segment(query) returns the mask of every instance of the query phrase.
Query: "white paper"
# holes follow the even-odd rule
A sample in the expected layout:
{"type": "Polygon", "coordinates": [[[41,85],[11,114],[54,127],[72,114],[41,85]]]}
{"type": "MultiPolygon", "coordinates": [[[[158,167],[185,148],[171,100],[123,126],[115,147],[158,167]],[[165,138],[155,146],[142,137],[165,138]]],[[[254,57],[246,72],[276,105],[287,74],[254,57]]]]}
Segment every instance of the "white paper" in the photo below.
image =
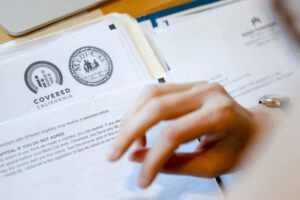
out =
{"type": "Polygon", "coordinates": [[[200,15],[205,15],[207,11],[221,7],[228,4],[233,3],[237,1],[242,1],[240,0],[221,0],[223,1],[219,1],[212,3],[200,6],[186,10],[162,17],[157,19],[158,29],[175,24],[176,23],[188,20],[192,18],[198,17],[200,15]]]}
{"type": "MultiPolygon", "coordinates": [[[[149,189],[145,190],[137,189],[137,178],[140,166],[132,164],[125,158],[121,161],[114,164],[108,163],[106,157],[112,141],[117,133],[120,121],[124,113],[143,87],[139,86],[105,96],[99,97],[76,105],[44,111],[29,117],[0,125],[0,200],[7,200],[49,200],[55,199],[60,200],[71,199],[75,200],[90,199],[126,199],[130,200],[137,199],[195,199],[195,195],[201,200],[221,198],[219,190],[213,180],[182,176],[160,175],[149,189]]],[[[193,148],[193,143],[186,145],[186,150],[193,148]]],[[[153,137],[150,132],[148,137],[153,137]]]]}
{"type": "MultiPolygon", "coordinates": [[[[203,80],[211,82],[218,82],[224,85],[228,92],[243,106],[250,107],[257,105],[259,97],[268,94],[281,94],[290,96],[293,99],[298,98],[299,72],[300,67],[299,62],[299,47],[295,47],[293,42],[277,23],[270,9],[265,1],[255,0],[244,0],[211,10],[194,14],[182,15],[166,18],[169,25],[158,29],[152,37],[168,65],[170,69],[169,74],[174,82],[189,82],[203,80]]],[[[224,176],[222,179],[227,190],[232,190],[239,177],[239,172],[224,176]]]]}
{"type": "Polygon", "coordinates": [[[143,31],[147,33],[147,32],[151,32],[155,29],[154,28],[150,20],[146,20],[146,21],[139,22],[139,26],[141,27],[143,31]]]}
{"type": "Polygon", "coordinates": [[[175,82],[189,82],[202,80],[206,81],[222,83],[234,98],[241,104],[248,107],[256,105],[259,97],[269,93],[276,93],[292,96],[297,96],[297,86],[299,82],[299,63],[282,34],[280,28],[274,20],[269,9],[263,1],[244,0],[205,12],[200,15],[156,31],[154,38],[171,70],[169,74],[175,82]]]}
{"type": "MultiPolygon", "coordinates": [[[[0,122],[10,120],[40,111],[46,109],[64,105],[89,98],[95,95],[101,94],[103,95],[119,89],[140,83],[149,82],[151,78],[144,63],[131,40],[124,30],[125,29],[120,22],[113,18],[107,17],[106,19],[100,20],[76,29],[65,32],[48,37],[27,44],[13,45],[5,45],[0,50],[0,67],[1,71],[0,78],[0,91],[1,95],[0,104],[0,122]],[[33,74],[26,77],[26,71],[34,63],[40,61],[46,61],[56,66],[61,73],[61,82],[48,84],[51,79],[49,78],[47,87],[42,87],[38,86],[37,81],[43,79],[42,70],[45,70],[46,77],[48,73],[52,76],[52,80],[58,79],[54,72],[44,67],[37,68],[33,74]],[[79,63],[82,69],[75,71],[86,77],[80,78],[84,80],[88,77],[97,76],[96,72],[104,66],[103,71],[107,78],[97,79],[98,85],[87,85],[79,81],[72,75],[70,67],[72,61],[74,68],[79,63]],[[29,88],[26,83],[26,80],[31,80],[36,87],[36,91],[29,88]],[[93,50],[84,50],[71,60],[73,54],[84,47],[90,48],[93,50]],[[85,72],[83,66],[85,61],[90,62],[90,72],[85,72]],[[85,52],[92,52],[94,56],[91,56],[81,59],[80,56],[84,56],[85,52]],[[107,54],[111,61],[100,53],[95,51],[95,48],[107,54]],[[114,25],[114,29],[110,29],[110,25],[114,25]],[[106,69],[109,64],[110,62],[111,68],[106,69]],[[98,68],[93,71],[93,66],[98,68]],[[39,76],[35,81],[35,75],[39,76]],[[77,63],[76,59],[81,60],[77,63]]],[[[91,81],[87,78],[87,82],[91,81]]]]}

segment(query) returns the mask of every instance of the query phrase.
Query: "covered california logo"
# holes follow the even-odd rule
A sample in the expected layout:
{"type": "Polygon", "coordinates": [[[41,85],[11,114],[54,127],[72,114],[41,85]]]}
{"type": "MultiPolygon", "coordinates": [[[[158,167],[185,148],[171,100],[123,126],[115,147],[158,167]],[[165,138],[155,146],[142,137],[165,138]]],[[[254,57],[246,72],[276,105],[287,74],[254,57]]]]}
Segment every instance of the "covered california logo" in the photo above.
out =
{"type": "Polygon", "coordinates": [[[72,75],[79,83],[89,86],[98,86],[108,81],[112,75],[113,71],[113,65],[112,61],[110,57],[106,52],[99,48],[90,46],[85,46],[87,47],[82,47],[75,51],[71,56],[69,62],[69,68],[72,75]]]}
{"type": "Polygon", "coordinates": [[[58,67],[51,63],[46,61],[40,61],[32,63],[25,72],[25,82],[30,91],[31,91],[36,94],[38,93],[40,89],[47,88],[48,88],[55,84],[60,85],[64,84],[63,83],[63,77],[61,72],[58,68],[58,67]]]}
{"type": "Polygon", "coordinates": [[[73,97],[70,88],[62,88],[63,82],[63,77],[62,73],[56,65],[47,61],[38,61],[33,63],[26,69],[25,74],[25,82],[29,90],[35,94],[40,94],[33,99],[33,103],[36,105],[37,109],[42,109],[67,100],[73,97]]]}

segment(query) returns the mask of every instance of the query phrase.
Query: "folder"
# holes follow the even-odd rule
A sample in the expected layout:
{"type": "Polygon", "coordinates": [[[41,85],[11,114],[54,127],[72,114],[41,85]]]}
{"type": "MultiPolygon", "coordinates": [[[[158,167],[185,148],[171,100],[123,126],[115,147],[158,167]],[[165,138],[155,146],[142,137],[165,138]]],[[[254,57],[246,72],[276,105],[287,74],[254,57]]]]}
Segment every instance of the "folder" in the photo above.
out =
{"type": "MultiPolygon", "coordinates": [[[[116,165],[109,165],[105,159],[106,152],[117,133],[122,118],[129,107],[137,100],[142,89],[149,84],[170,83],[182,83],[198,81],[216,82],[222,84],[238,103],[248,108],[257,104],[259,97],[268,93],[279,93],[293,97],[297,95],[297,86],[299,82],[299,61],[281,28],[270,13],[267,5],[258,0],[220,2],[206,1],[211,3],[205,8],[199,7],[204,1],[197,1],[154,14],[138,20],[123,14],[112,14],[75,27],[27,42],[8,43],[0,46],[0,94],[0,124],[0,199],[87,199],[222,199],[223,195],[215,180],[196,177],[164,175],[160,174],[151,187],[145,191],[136,189],[136,179],[139,174],[139,167],[125,160],[116,165]],[[150,20],[152,29],[142,29],[137,21],[150,20]],[[170,21],[165,25],[158,23],[166,19],[170,21]]],[[[173,121],[165,121],[154,127],[147,134],[150,148],[164,127],[173,121]]],[[[199,145],[198,139],[181,147],[178,151],[191,152],[199,145]]]]}

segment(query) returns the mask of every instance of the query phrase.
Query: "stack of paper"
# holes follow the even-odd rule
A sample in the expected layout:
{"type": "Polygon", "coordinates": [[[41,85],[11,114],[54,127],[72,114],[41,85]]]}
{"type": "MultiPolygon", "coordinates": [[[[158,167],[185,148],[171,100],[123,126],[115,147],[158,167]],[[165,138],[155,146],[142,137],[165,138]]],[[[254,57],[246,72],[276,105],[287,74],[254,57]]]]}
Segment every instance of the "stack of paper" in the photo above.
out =
{"type": "MultiPolygon", "coordinates": [[[[116,164],[108,164],[106,155],[114,138],[118,132],[120,122],[127,109],[135,100],[145,84],[157,82],[157,78],[164,76],[164,71],[154,52],[135,22],[127,16],[114,14],[73,29],[58,33],[27,43],[9,43],[0,47],[1,68],[0,83],[1,100],[0,111],[0,190],[0,199],[10,200],[15,199],[113,199],[188,199],[197,196],[203,199],[210,199],[220,197],[221,192],[214,181],[199,178],[164,175],[160,175],[152,186],[146,190],[138,190],[136,186],[140,167],[131,163],[125,159],[116,164]]],[[[198,145],[196,141],[183,147],[186,152],[192,150],[198,145]]],[[[155,139],[155,134],[149,133],[149,143],[155,139]]],[[[153,131],[159,133],[160,126],[153,131]]]]}
{"type": "MultiPolygon", "coordinates": [[[[259,0],[244,0],[242,1],[226,1],[204,7],[189,10],[159,19],[157,28],[146,29],[146,35],[139,27],[136,21],[126,15],[113,14],[69,30],[24,43],[10,43],[0,46],[0,67],[2,71],[0,75],[0,199],[119,199],[213,199],[222,197],[221,192],[215,181],[199,178],[182,176],[160,175],[149,189],[141,191],[136,188],[136,180],[139,173],[139,165],[134,165],[125,159],[116,164],[109,164],[106,160],[106,155],[114,138],[118,132],[120,122],[129,106],[134,103],[144,85],[167,81],[175,83],[198,81],[220,82],[233,97],[246,108],[256,105],[260,96],[271,93],[283,94],[293,97],[297,96],[297,86],[299,82],[299,62],[281,29],[274,19],[265,3],[259,0]]],[[[150,148],[165,123],[156,126],[147,134],[150,148]]],[[[193,151],[199,143],[195,141],[180,147],[178,151],[193,151]]],[[[233,178],[223,178],[226,183],[233,178]]]]}
{"type": "Polygon", "coordinates": [[[160,26],[150,33],[150,37],[159,51],[169,69],[168,74],[175,82],[190,82],[202,80],[213,82],[218,82],[224,85],[231,95],[244,106],[249,107],[256,105],[259,97],[268,93],[278,93],[291,96],[296,96],[297,84],[299,80],[299,61],[290,47],[280,27],[269,12],[269,8],[264,2],[253,0],[245,0],[241,1],[235,1],[205,12],[196,13],[183,16],[165,18],[170,21],[168,26],[160,26]]]}
{"type": "MultiPolygon", "coordinates": [[[[205,7],[197,7],[173,14],[164,16],[156,19],[157,27],[148,27],[144,30],[159,53],[161,59],[168,68],[167,74],[173,81],[178,83],[185,82],[190,82],[202,80],[221,83],[234,98],[241,104],[246,107],[251,107],[257,105],[259,97],[268,94],[280,94],[289,96],[293,99],[298,98],[298,93],[300,62],[299,47],[296,47],[282,28],[275,19],[267,2],[258,0],[233,0],[215,2],[205,7]]],[[[231,176],[226,176],[222,178],[226,185],[224,186],[231,188],[237,180],[231,176]]],[[[147,20],[142,27],[146,24],[151,25],[147,20]]]]}

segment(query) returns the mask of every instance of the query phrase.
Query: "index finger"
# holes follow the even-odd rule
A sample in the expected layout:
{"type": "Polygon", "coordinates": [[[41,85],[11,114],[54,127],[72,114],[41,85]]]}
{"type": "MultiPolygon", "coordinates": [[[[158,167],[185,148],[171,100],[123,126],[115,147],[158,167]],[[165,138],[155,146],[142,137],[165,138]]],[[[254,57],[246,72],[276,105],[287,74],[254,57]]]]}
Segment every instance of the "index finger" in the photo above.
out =
{"type": "Polygon", "coordinates": [[[196,109],[198,109],[201,104],[201,100],[198,95],[197,91],[191,90],[182,92],[163,96],[164,97],[155,98],[150,101],[144,106],[142,107],[140,111],[135,114],[133,118],[127,122],[121,129],[119,134],[114,143],[114,150],[109,157],[109,160],[112,161],[118,160],[127,150],[133,142],[144,135],[145,135],[146,131],[156,124],[162,120],[166,120],[175,118],[188,113],[196,109]]]}
{"type": "Polygon", "coordinates": [[[169,84],[155,85],[151,85],[146,88],[145,88],[144,92],[140,95],[138,99],[133,106],[127,113],[124,117],[122,121],[122,124],[126,124],[143,106],[145,106],[148,101],[153,98],[157,97],[174,93],[180,92],[191,89],[193,87],[197,84],[203,83],[201,82],[197,82],[197,83],[177,84],[169,84]]]}

